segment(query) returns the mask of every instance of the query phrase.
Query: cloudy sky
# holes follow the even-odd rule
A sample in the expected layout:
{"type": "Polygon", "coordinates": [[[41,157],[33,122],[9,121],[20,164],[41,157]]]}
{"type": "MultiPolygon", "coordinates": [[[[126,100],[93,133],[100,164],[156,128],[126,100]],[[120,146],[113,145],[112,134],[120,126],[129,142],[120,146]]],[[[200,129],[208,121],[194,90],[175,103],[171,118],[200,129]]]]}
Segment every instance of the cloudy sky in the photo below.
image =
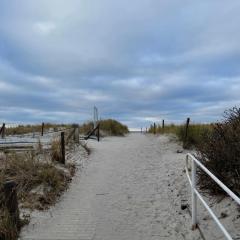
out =
{"type": "Polygon", "coordinates": [[[171,122],[182,122],[189,115],[195,122],[210,122],[221,118],[224,109],[240,105],[240,0],[208,0],[195,1],[179,0],[123,0],[119,1],[107,0],[0,0],[0,121],[11,122],[82,122],[92,118],[93,106],[97,106],[102,118],[115,118],[132,127],[144,127],[153,121],[165,120],[171,122]]]}

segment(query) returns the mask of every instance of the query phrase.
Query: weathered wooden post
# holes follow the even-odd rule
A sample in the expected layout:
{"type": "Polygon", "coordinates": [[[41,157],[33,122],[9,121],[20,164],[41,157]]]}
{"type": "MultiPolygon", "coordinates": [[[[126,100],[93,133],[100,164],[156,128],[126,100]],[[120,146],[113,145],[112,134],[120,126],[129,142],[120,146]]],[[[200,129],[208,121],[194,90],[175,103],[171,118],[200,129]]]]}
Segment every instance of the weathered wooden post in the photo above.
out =
{"type": "Polygon", "coordinates": [[[148,131],[147,126],[146,128],[146,134],[148,131]]]}
{"type": "Polygon", "coordinates": [[[162,130],[164,134],[164,126],[165,128],[164,118],[162,121],[162,130]]]}
{"type": "Polygon", "coordinates": [[[16,187],[16,183],[13,181],[6,181],[3,186],[5,198],[6,207],[8,211],[11,218],[11,220],[18,230],[20,230],[20,221],[18,204],[16,187]]]}
{"type": "Polygon", "coordinates": [[[65,164],[65,145],[64,132],[61,132],[61,163],[64,164],[65,164]]]}
{"type": "Polygon", "coordinates": [[[97,133],[97,137],[99,143],[100,140],[100,124],[98,124],[97,133]]]}
{"type": "Polygon", "coordinates": [[[5,138],[5,123],[3,123],[1,130],[0,128],[1,138],[5,138]]]}
{"type": "Polygon", "coordinates": [[[154,121],[154,134],[156,134],[156,123],[154,121]]]}
{"type": "Polygon", "coordinates": [[[141,134],[142,132],[142,126],[141,128],[141,134]]]}
{"type": "Polygon", "coordinates": [[[44,122],[42,123],[41,132],[41,136],[45,135],[44,134],[44,122]]]}
{"type": "Polygon", "coordinates": [[[185,133],[183,147],[185,148],[187,144],[188,132],[189,124],[190,122],[190,118],[187,118],[185,130],[185,133]]]}
{"type": "Polygon", "coordinates": [[[73,125],[74,129],[74,141],[75,143],[79,143],[79,125],[77,124],[75,124],[73,125]]]}

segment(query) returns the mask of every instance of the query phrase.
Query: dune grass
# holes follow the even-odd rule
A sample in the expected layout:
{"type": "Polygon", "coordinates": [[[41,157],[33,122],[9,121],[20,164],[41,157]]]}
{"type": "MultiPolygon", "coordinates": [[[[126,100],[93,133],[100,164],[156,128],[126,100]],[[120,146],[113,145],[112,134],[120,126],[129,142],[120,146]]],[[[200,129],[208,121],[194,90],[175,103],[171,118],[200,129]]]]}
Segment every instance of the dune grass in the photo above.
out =
{"type": "MultiPolygon", "coordinates": [[[[185,124],[179,125],[169,124],[171,125],[165,125],[164,130],[160,125],[156,125],[156,133],[159,134],[165,134],[163,133],[170,134],[168,133],[174,134],[178,137],[179,141],[182,141],[185,148],[190,148],[194,146],[198,146],[202,141],[203,140],[203,136],[210,132],[211,132],[212,128],[213,128],[213,124],[198,124],[194,123],[193,125],[190,121],[190,124],[188,128],[187,137],[186,136],[186,126],[185,124]]],[[[154,133],[154,127],[152,124],[149,129],[149,133],[154,133]]]]}
{"type": "MultiPolygon", "coordinates": [[[[42,128],[42,124],[37,124],[33,125],[27,124],[29,125],[21,125],[14,127],[10,127],[6,128],[6,135],[17,135],[31,133],[36,132],[34,133],[38,132],[40,133],[42,128]]],[[[48,131],[49,129],[53,129],[55,131],[61,128],[69,127],[69,125],[64,124],[60,124],[44,123],[44,131],[48,131]]]]}
{"type": "MultiPolygon", "coordinates": [[[[186,137],[186,127],[184,124],[180,125],[169,125],[164,128],[156,124],[156,134],[170,133],[175,134],[179,140],[183,142],[183,146],[186,148],[194,147],[196,151],[196,157],[218,178],[234,192],[240,197],[240,108],[235,107],[224,112],[224,120],[211,124],[190,124],[189,126],[187,138],[186,137]]],[[[215,194],[223,194],[223,190],[207,175],[203,171],[199,170],[198,173],[198,182],[202,189],[206,189],[215,194]]],[[[154,125],[151,125],[149,132],[154,134],[154,125]]]]}
{"type": "MultiPolygon", "coordinates": [[[[128,133],[129,133],[128,127],[124,125],[116,120],[111,119],[107,119],[105,120],[101,120],[98,122],[100,125],[100,127],[101,135],[114,136],[123,136],[128,133]]],[[[80,133],[87,135],[93,128],[93,122],[89,122],[80,126],[80,133]]]]}
{"type": "Polygon", "coordinates": [[[6,155],[6,160],[1,160],[0,169],[0,239],[6,240],[10,239],[12,240],[17,239],[19,229],[12,223],[5,206],[5,202],[2,191],[3,183],[12,179],[17,185],[17,196],[19,204],[23,208],[43,210],[47,209],[56,202],[57,199],[60,195],[67,187],[73,176],[75,167],[71,164],[59,167],[55,160],[50,158],[40,160],[39,157],[32,152],[27,152],[20,154],[12,153],[6,155]]]}

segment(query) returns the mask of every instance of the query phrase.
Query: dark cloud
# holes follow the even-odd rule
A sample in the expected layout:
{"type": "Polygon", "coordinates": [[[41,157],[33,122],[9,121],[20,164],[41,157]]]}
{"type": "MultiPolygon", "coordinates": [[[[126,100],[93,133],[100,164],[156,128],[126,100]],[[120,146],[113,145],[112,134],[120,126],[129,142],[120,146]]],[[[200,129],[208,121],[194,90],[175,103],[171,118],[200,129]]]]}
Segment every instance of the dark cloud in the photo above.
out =
{"type": "Polygon", "coordinates": [[[84,121],[91,118],[93,105],[97,105],[103,118],[112,117],[123,121],[131,127],[145,126],[154,121],[159,121],[163,118],[172,122],[181,122],[189,115],[196,121],[207,122],[217,120],[225,109],[239,104],[240,76],[240,47],[239,16],[240,4],[237,0],[229,2],[215,0],[194,2],[187,0],[181,1],[153,0],[113,1],[107,0],[99,1],[71,0],[33,1],[29,0],[17,1],[2,0],[0,4],[0,120],[22,122],[59,121],[69,122],[84,121]]]}

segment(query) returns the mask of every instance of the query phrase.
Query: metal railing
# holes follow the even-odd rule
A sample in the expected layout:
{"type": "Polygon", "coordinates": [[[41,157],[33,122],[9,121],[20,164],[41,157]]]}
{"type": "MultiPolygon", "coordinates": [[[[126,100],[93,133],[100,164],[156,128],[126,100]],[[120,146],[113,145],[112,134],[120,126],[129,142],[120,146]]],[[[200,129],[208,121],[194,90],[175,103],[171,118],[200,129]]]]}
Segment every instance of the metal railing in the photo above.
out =
{"type": "Polygon", "coordinates": [[[191,186],[192,202],[192,228],[193,230],[197,228],[197,197],[200,200],[211,216],[219,227],[222,232],[226,238],[226,239],[231,240],[233,239],[230,235],[213,212],[196,188],[196,171],[197,167],[199,167],[221,187],[226,193],[240,205],[240,199],[225,185],[214,175],[200,162],[191,154],[189,152],[186,156],[186,164],[185,169],[187,177],[191,186]],[[191,159],[191,177],[190,179],[189,170],[189,159],[191,159]]]}

